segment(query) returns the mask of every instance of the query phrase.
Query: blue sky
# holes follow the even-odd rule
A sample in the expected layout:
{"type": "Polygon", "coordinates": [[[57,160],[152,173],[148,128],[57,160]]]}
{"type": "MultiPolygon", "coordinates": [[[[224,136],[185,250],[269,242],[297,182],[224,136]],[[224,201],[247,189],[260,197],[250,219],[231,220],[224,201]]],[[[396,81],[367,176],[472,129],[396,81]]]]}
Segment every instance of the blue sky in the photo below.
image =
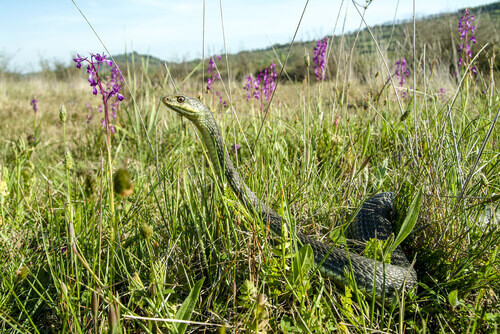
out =
{"type": "MultiPolygon", "coordinates": [[[[113,55],[133,50],[171,61],[201,57],[203,37],[203,0],[109,0],[105,1],[89,0],[75,0],[113,55]]],[[[14,1],[0,0],[0,61],[7,62],[8,69],[23,72],[38,71],[40,60],[70,62],[72,55],[102,52],[103,48],[71,0],[20,0],[14,1]]],[[[262,48],[278,43],[286,43],[290,41],[296,28],[306,0],[221,0],[226,44],[229,52],[262,48]]],[[[298,34],[297,40],[318,39],[334,31],[335,23],[340,10],[340,17],[335,33],[341,33],[343,23],[346,31],[356,30],[360,23],[360,17],[350,0],[310,0],[298,34]]],[[[373,0],[366,12],[366,19],[369,25],[391,22],[395,16],[398,20],[411,19],[413,0],[373,0]]],[[[224,49],[219,1],[206,0],[205,54],[221,53],[224,49]]],[[[490,0],[415,0],[417,17],[495,2],[490,0]]],[[[364,4],[365,0],[357,0],[358,3],[364,4]]]]}

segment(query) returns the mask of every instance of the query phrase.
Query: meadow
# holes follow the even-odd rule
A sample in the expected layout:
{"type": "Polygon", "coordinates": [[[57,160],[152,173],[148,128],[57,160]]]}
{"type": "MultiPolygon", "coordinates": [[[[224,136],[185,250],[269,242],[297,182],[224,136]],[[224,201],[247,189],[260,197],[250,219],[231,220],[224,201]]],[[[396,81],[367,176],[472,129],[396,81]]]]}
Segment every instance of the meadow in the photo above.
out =
{"type": "Polygon", "coordinates": [[[357,46],[357,40],[338,45],[340,36],[315,42],[281,74],[285,56],[261,58],[245,70],[223,56],[205,59],[203,71],[199,66],[186,66],[184,70],[151,69],[148,58],[127,58],[117,75],[106,61],[83,53],[71,66],[26,76],[0,71],[0,258],[0,332],[13,333],[81,332],[88,333],[280,332],[399,333],[497,333],[500,321],[500,270],[499,249],[500,151],[497,40],[485,40],[495,33],[477,30],[483,37],[473,44],[470,29],[464,41],[457,29],[460,13],[450,27],[435,37],[441,45],[453,44],[456,51],[414,45],[410,34],[391,49],[376,38],[357,46]],[[402,245],[417,272],[419,285],[385,306],[359,293],[354,281],[343,290],[318,272],[294,237],[294,231],[301,231],[333,246],[352,247],[354,242],[343,233],[364,200],[381,191],[395,191],[396,225],[401,225],[414,198],[421,192],[421,205],[415,226],[402,245]],[[174,93],[199,96],[214,113],[233,161],[251,190],[290,223],[290,235],[272,236],[267,225],[239,201],[226,183],[220,185],[194,126],[160,103],[162,96],[174,93]],[[84,69],[91,64],[102,66],[90,78],[84,69]],[[364,52],[369,42],[373,53],[364,52]],[[409,50],[419,51],[414,60],[409,50]],[[104,95],[110,98],[106,107],[103,102],[104,95]]]}

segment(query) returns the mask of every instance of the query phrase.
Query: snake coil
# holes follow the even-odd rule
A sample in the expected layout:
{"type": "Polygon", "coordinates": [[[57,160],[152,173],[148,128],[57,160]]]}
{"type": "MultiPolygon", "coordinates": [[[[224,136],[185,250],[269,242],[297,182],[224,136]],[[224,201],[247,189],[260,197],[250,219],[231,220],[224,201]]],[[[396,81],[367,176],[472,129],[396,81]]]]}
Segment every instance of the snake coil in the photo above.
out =
{"type": "MultiPolygon", "coordinates": [[[[321,264],[320,271],[333,280],[338,286],[343,287],[347,282],[346,273],[351,272],[358,288],[369,297],[374,293],[377,300],[385,298],[389,300],[404,288],[411,289],[417,284],[417,274],[399,247],[391,254],[391,264],[387,264],[353,253],[349,253],[344,249],[322,243],[308,236],[298,232],[297,237],[302,244],[308,244],[313,248],[315,264],[321,264]]],[[[212,114],[206,106],[196,99],[181,95],[170,95],[162,98],[162,102],[168,107],[191,121],[198,129],[211,161],[216,172],[222,180],[225,178],[237,196],[245,205],[256,210],[274,233],[281,235],[282,226],[287,222],[264,203],[247,187],[234,166],[225,147],[223,138],[212,114]]],[[[352,229],[354,235],[358,240],[365,241],[371,238],[387,239],[391,233],[391,216],[394,193],[387,192],[375,195],[363,204],[355,219],[352,229]]]]}

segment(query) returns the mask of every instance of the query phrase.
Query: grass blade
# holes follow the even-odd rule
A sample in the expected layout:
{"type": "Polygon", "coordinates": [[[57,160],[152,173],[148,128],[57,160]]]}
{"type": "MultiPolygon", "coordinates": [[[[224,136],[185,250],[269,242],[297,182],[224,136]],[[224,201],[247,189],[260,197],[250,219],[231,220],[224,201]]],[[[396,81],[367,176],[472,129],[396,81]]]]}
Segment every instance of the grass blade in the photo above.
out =
{"type": "MultiPolygon", "coordinates": [[[[189,321],[194,308],[199,296],[202,285],[205,279],[203,278],[197,282],[179,309],[176,314],[175,319],[180,320],[184,320],[189,321]]],[[[175,323],[173,326],[174,332],[180,334],[184,333],[187,328],[188,323],[175,323]]]]}
{"type": "Polygon", "coordinates": [[[407,215],[393,244],[389,252],[389,254],[393,252],[398,245],[410,234],[414,227],[417,221],[421,206],[422,202],[423,196],[422,188],[420,188],[413,200],[409,208],[407,215]]]}

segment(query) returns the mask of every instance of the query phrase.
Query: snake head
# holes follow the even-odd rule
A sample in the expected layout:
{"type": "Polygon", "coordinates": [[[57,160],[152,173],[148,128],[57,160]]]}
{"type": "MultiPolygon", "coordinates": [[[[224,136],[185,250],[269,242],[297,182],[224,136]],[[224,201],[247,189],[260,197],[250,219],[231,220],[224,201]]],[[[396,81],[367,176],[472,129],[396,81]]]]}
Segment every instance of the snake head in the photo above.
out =
{"type": "Polygon", "coordinates": [[[183,116],[189,119],[194,121],[210,113],[207,107],[201,102],[197,99],[182,95],[167,95],[162,98],[162,102],[168,107],[183,116]]]}

